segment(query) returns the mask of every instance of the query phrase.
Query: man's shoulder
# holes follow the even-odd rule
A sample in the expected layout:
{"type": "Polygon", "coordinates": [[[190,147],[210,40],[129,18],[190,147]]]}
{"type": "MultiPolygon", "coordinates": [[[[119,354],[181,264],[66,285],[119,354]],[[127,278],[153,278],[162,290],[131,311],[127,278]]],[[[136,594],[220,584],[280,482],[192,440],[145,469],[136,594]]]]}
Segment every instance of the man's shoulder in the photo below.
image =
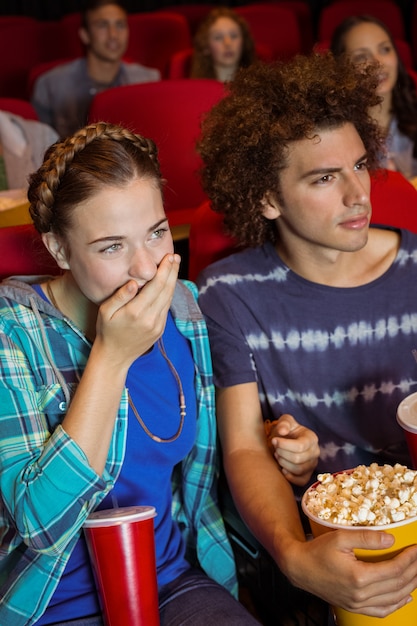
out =
{"type": "Polygon", "coordinates": [[[200,296],[212,289],[223,289],[227,292],[238,291],[246,288],[255,282],[259,285],[265,285],[271,281],[281,280],[285,274],[282,264],[271,243],[262,246],[249,248],[229,255],[207,266],[199,275],[197,281],[200,296]]]}
{"type": "Polygon", "coordinates": [[[263,245],[255,247],[248,247],[229,254],[223,258],[210,264],[205,271],[207,273],[217,274],[232,271],[241,271],[245,272],[251,268],[269,270],[271,263],[277,261],[278,257],[274,251],[273,245],[268,243],[263,245]]]}
{"type": "Polygon", "coordinates": [[[37,81],[38,84],[48,84],[52,83],[56,86],[59,82],[67,81],[73,77],[79,75],[79,73],[83,71],[84,61],[82,58],[78,58],[71,61],[64,62],[57,65],[40,75],[37,81]]]}
{"type": "Polygon", "coordinates": [[[151,82],[159,81],[161,79],[161,75],[158,69],[146,67],[142,65],[135,63],[131,63],[123,62],[121,67],[124,75],[128,83],[151,82]]]}

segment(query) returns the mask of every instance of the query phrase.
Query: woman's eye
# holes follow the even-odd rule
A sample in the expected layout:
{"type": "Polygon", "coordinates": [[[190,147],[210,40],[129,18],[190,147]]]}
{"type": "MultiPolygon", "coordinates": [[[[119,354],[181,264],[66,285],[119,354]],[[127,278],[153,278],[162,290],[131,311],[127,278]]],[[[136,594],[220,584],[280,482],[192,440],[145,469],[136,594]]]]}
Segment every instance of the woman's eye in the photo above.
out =
{"type": "Polygon", "coordinates": [[[370,58],[370,55],[365,53],[361,53],[356,55],[355,56],[354,54],[352,58],[354,63],[359,63],[357,64],[368,62],[370,58]]]}
{"type": "Polygon", "coordinates": [[[152,233],[151,238],[152,239],[161,239],[167,231],[169,229],[165,228],[159,228],[152,233]]]}
{"type": "Polygon", "coordinates": [[[114,243],[101,250],[101,252],[106,253],[112,253],[117,251],[121,249],[121,244],[119,243],[114,243]]]}

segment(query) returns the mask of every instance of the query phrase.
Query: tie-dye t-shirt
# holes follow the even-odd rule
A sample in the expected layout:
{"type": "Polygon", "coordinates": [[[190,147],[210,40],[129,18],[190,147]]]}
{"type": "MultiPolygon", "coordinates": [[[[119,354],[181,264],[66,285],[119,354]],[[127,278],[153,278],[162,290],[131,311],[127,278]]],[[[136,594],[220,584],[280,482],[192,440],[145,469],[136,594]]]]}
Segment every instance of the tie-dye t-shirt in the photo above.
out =
{"type": "Polygon", "coordinates": [[[291,271],[280,259],[271,244],[232,255],[210,266],[199,276],[200,304],[207,319],[212,350],[216,386],[223,388],[257,380],[264,419],[276,419],[285,411],[318,434],[322,454],[316,471],[334,471],[372,462],[410,464],[403,434],[396,421],[396,407],[405,396],[417,390],[417,365],[412,351],[417,348],[417,235],[401,230],[402,242],[396,259],[388,271],[376,280],[358,287],[336,288],[310,282],[291,271]]]}

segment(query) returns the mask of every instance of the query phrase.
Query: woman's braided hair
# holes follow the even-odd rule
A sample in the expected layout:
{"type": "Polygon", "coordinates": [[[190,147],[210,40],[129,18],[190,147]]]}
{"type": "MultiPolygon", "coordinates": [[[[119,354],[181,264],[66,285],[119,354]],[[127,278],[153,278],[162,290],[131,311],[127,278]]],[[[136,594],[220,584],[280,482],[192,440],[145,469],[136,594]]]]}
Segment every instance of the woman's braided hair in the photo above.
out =
{"type": "Polygon", "coordinates": [[[52,232],[63,237],[71,224],[72,209],[106,187],[123,187],[135,178],[153,179],[161,192],[164,182],[161,175],[156,146],[152,140],[138,135],[123,127],[103,122],[99,122],[82,128],[74,134],[54,144],[46,151],[42,166],[29,177],[28,197],[30,204],[29,210],[36,229],[41,233],[52,232]]]}

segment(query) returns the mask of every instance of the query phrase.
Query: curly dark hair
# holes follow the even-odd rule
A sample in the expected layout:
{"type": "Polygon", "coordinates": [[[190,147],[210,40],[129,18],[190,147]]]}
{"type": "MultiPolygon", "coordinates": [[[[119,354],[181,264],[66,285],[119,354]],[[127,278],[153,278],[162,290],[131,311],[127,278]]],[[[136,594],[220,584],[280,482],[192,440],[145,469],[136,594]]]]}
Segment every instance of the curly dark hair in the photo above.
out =
{"type": "Polygon", "coordinates": [[[240,60],[239,67],[243,68],[247,67],[256,60],[255,44],[247,22],[239,13],[228,7],[217,7],[212,9],[199,26],[194,39],[194,51],[192,59],[190,75],[191,78],[216,78],[216,74],[211,55],[207,53],[208,47],[210,29],[219,18],[226,17],[232,20],[239,26],[243,38],[242,54],[240,60]]]}
{"type": "Polygon", "coordinates": [[[330,43],[330,48],[334,55],[338,57],[346,53],[346,36],[352,28],[360,24],[367,23],[371,23],[380,27],[387,35],[396,53],[398,61],[398,77],[392,93],[392,112],[397,120],[398,128],[400,132],[409,137],[414,143],[414,156],[417,157],[417,91],[413,80],[407,70],[398,52],[397,45],[387,26],[381,21],[373,16],[364,14],[362,15],[350,16],[341,22],[335,30],[330,43]]]}
{"type": "Polygon", "coordinates": [[[229,86],[225,96],[206,116],[202,123],[202,133],[197,147],[203,162],[201,170],[202,183],[214,210],[223,213],[226,230],[244,246],[257,246],[269,240],[275,243],[277,236],[275,222],[262,216],[262,201],[266,194],[281,200],[279,172],[287,166],[287,149],[291,142],[311,138],[320,130],[338,128],[346,123],[352,123],[360,135],[368,155],[368,166],[370,170],[376,169],[384,146],[384,140],[379,127],[368,114],[368,108],[382,101],[376,94],[377,78],[376,68],[369,66],[361,71],[348,59],[336,60],[331,53],[295,57],[292,61],[253,65],[242,71],[229,86]]]}

